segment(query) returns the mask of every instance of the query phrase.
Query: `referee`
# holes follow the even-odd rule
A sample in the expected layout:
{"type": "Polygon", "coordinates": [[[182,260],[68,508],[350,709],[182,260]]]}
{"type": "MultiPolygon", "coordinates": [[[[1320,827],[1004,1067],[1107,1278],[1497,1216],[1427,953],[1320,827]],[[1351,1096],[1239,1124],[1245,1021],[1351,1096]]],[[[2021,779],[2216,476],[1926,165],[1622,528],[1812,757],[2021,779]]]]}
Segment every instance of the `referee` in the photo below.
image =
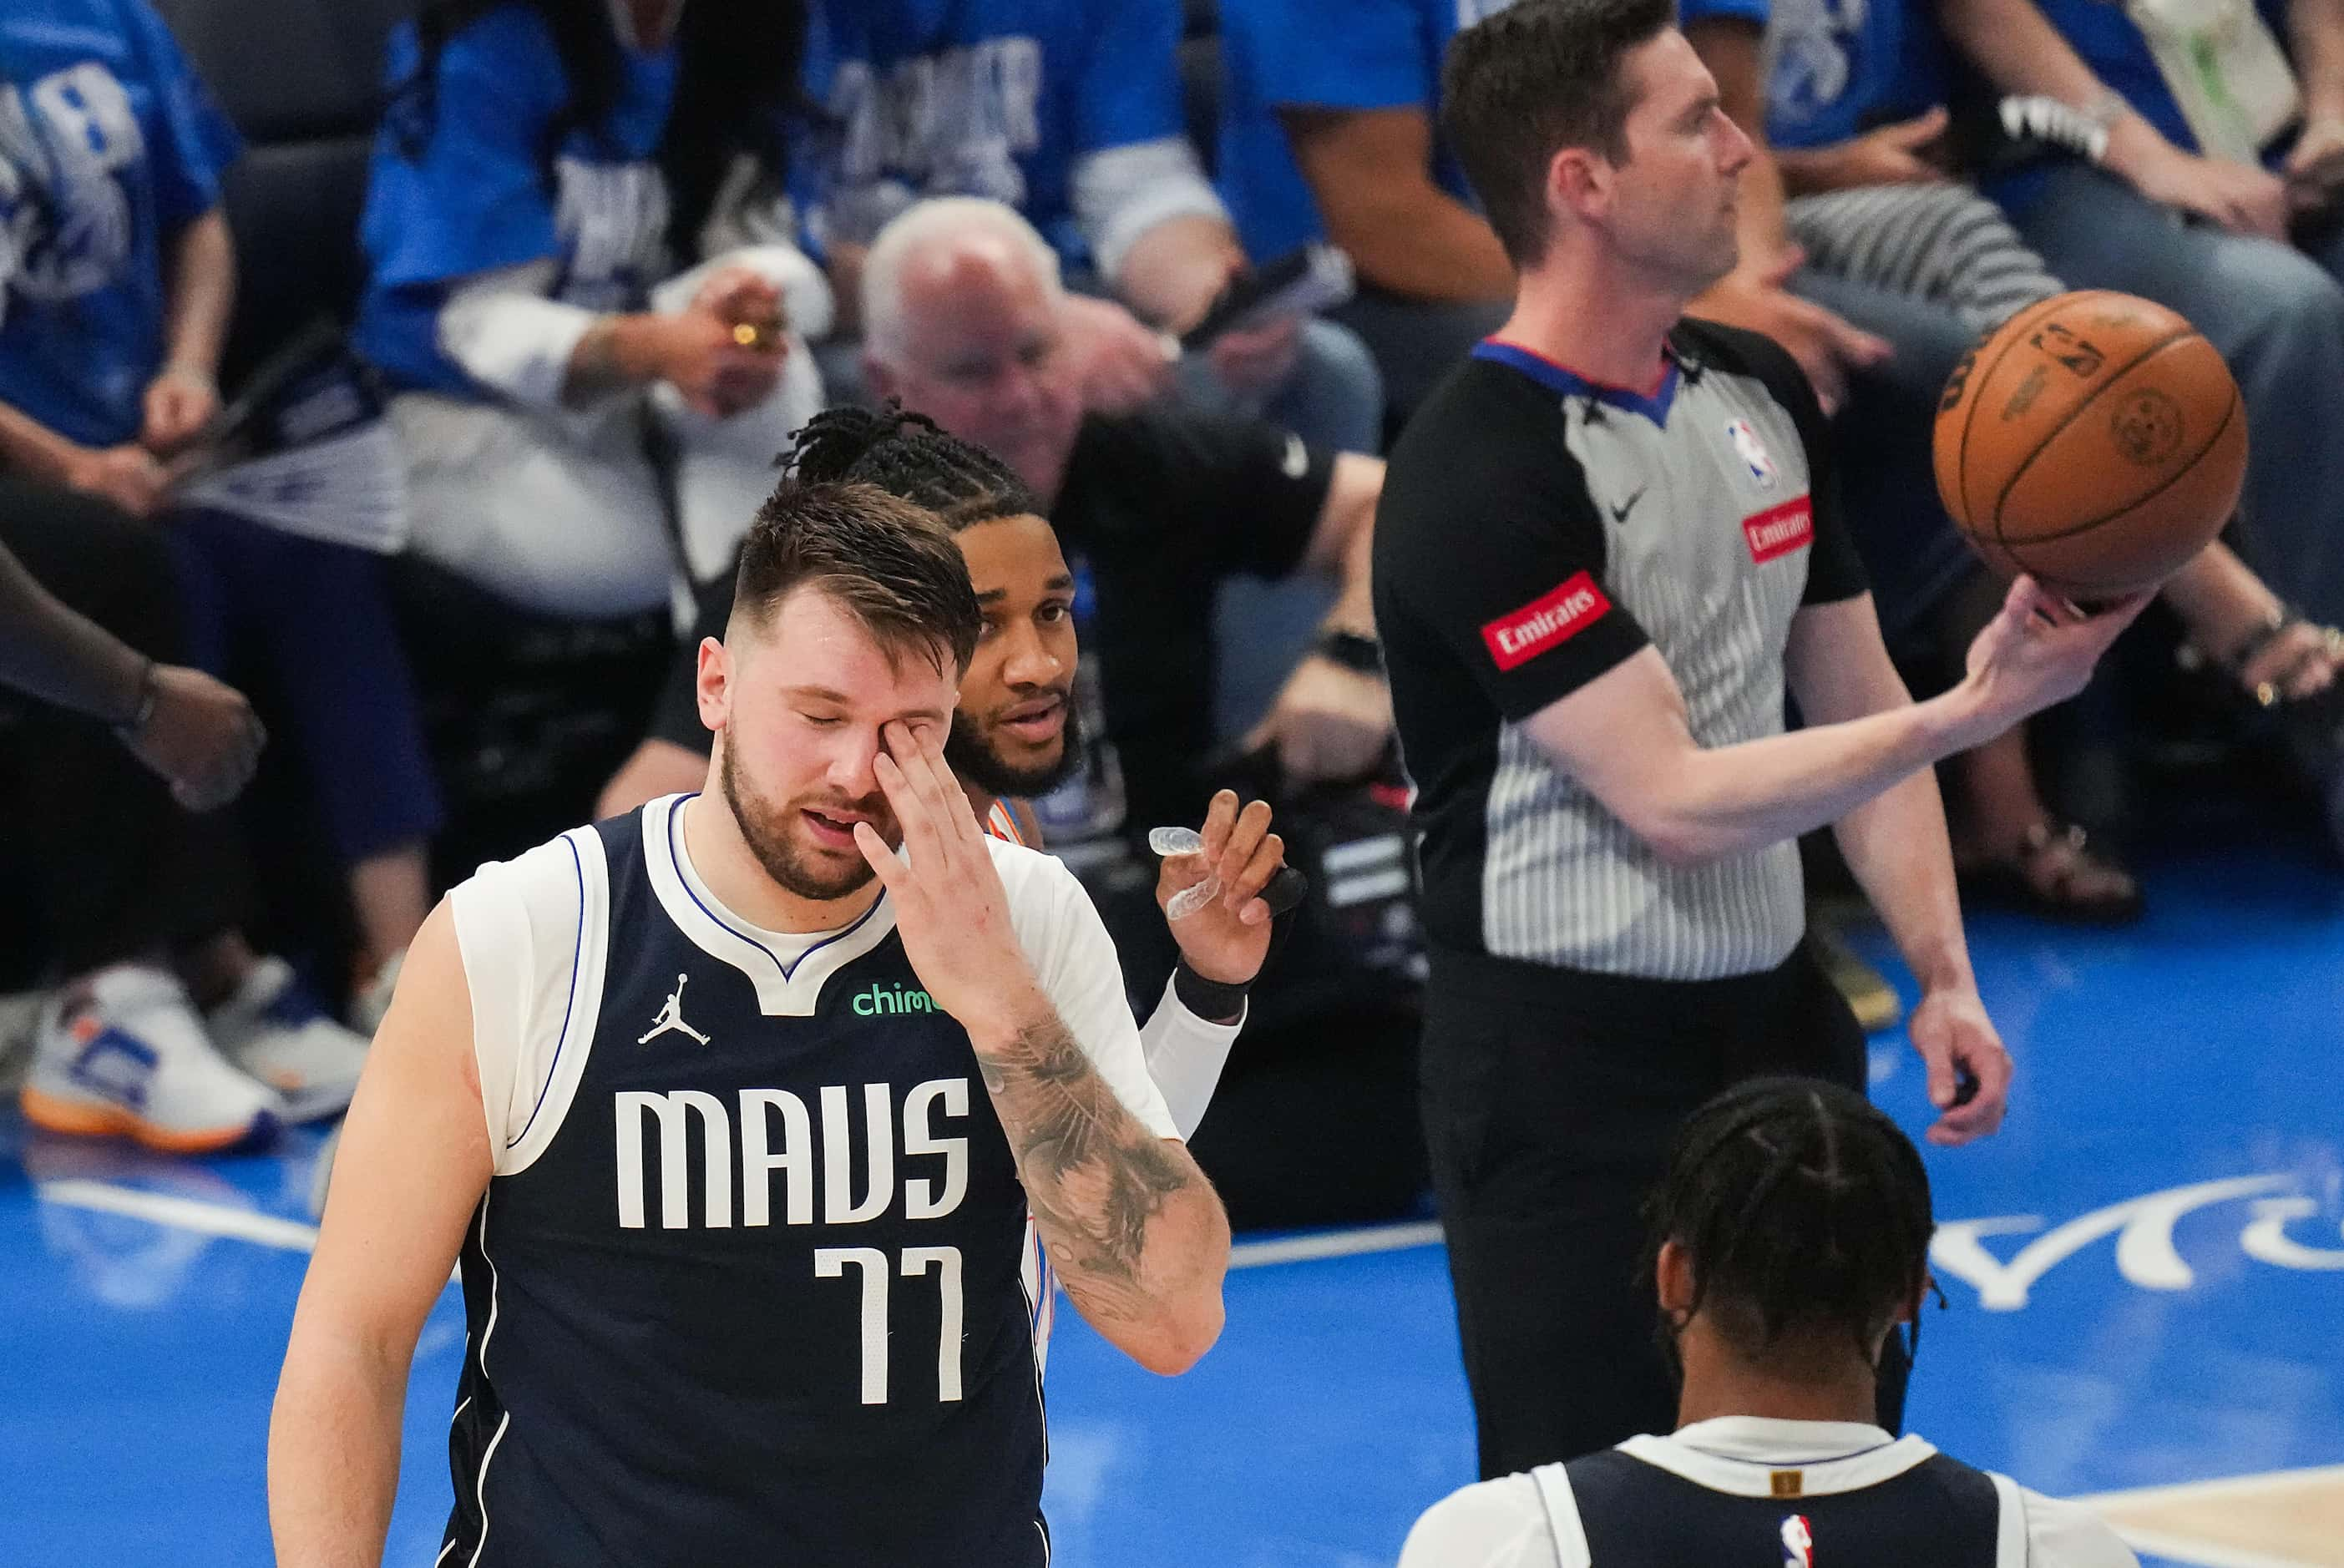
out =
{"type": "MultiPolygon", "coordinates": [[[[1915,705],[1891,667],[1840,509],[1818,401],[1788,355],[1764,338],[1679,318],[1687,300],[1734,267],[1736,182],[1752,152],[1662,0],[1526,0],[1458,35],[1444,69],[1442,126],[1520,275],[1512,317],[1430,397],[1394,451],[1376,532],[1375,602],[1416,810],[1432,968],[1422,1062],[1426,1122],[1486,1477],[1571,1458],[1673,1423],[1672,1381],[1652,1340],[1652,1285],[1638,1278],[1639,1209],[1680,1122],[1724,1086],[1761,1073],[1803,1073],[1862,1090],[1866,1062],[1858,1027],[1804,949],[1797,835],[1828,824],[1925,991],[1909,1027],[1941,1116],[1929,1138],[1955,1145],[1995,1130],[2012,1068],[1976,993],[1961,926],[1943,809],[1929,766],[2076,693],[2140,601],[2088,618],[2021,578],[1951,692],[1915,705]],[[1786,695],[1808,726],[1785,733],[1786,695]]],[[[1883,1425],[1900,1424],[1902,1377],[1882,1379],[1883,1425]]]]}

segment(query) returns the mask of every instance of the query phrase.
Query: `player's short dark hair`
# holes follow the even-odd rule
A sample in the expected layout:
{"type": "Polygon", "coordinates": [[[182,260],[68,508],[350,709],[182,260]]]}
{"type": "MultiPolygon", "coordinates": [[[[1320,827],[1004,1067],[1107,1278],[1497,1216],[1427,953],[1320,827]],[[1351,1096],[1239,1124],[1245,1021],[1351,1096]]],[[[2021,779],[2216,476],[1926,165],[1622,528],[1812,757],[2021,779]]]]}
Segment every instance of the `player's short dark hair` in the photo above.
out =
{"type": "Polygon", "coordinates": [[[965,671],[980,637],[982,615],[964,558],[946,527],[926,508],[866,482],[804,480],[794,476],[783,479],[759,512],[743,542],[735,589],[734,613],[763,622],[787,594],[810,584],[830,594],[857,618],[891,653],[914,652],[941,671],[965,671]]]}
{"type": "Polygon", "coordinates": [[[1647,1279],[1662,1242],[1672,1240],[1687,1253],[1695,1282],[1692,1310],[1704,1312],[1738,1354],[1763,1362],[1789,1339],[1807,1347],[1844,1336],[1869,1361],[1881,1335],[1910,1306],[1925,1278],[1933,1221],[1928,1177],[1914,1145],[1890,1119],[1856,1093],[1819,1079],[1776,1077],[1748,1081],[1711,1099],[1682,1127],[1672,1145],[1667,1175],[1651,1200],[1647,1279]]]}
{"type": "Polygon", "coordinates": [[[1457,34],[1449,46],[1441,77],[1440,126],[1509,258],[1520,268],[1534,264],[1544,252],[1551,225],[1544,195],[1547,171],[1556,154],[1572,146],[1593,148],[1616,164],[1627,159],[1625,124],[1635,99],[1623,66],[1625,56],[1673,24],[1673,0],[1522,0],[1457,34]]]}
{"type": "Polygon", "coordinates": [[[906,410],[892,399],[883,411],[847,406],[819,413],[797,433],[783,464],[808,481],[860,481],[932,511],[953,531],[999,518],[1042,514],[1037,499],[1007,464],[986,449],[951,435],[924,415],[906,410]]]}

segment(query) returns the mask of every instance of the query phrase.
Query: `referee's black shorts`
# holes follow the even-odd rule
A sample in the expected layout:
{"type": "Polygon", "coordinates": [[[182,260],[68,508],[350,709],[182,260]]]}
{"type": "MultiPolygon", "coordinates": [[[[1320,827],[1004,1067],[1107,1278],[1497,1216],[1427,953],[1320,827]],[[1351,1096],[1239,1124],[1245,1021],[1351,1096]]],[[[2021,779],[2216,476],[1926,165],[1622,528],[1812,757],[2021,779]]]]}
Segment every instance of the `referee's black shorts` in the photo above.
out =
{"type": "MultiPolygon", "coordinates": [[[[1476,1406],[1481,1474],[1486,1478],[1579,1456],[1639,1433],[1675,1428],[1675,1384],[1658,1340],[1656,1288],[1642,1269],[1644,1199],[1662,1175],[1669,1139],[1692,1110],[1732,1082],[1775,1072],[1821,1077],[1863,1093],[1867,1080],[1864,1037],[1851,1012],[1803,945],[1775,970],[1712,981],[1673,982],[1607,976],[1444,950],[1433,953],[1420,1069],[1428,1148],[1446,1233],[1466,1370],[1476,1406]]],[[[1883,1379],[1884,1425],[1901,1425],[1904,1363],[1894,1349],[1883,1379]]]]}

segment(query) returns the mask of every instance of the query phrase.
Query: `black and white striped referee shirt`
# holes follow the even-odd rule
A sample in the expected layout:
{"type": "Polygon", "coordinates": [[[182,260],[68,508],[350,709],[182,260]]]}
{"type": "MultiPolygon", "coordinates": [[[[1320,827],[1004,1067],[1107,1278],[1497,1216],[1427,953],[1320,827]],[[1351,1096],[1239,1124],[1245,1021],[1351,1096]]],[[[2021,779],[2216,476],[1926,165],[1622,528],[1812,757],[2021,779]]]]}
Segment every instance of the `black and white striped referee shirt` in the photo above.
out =
{"type": "Polygon", "coordinates": [[[1672,866],[1534,744],[1523,726],[1533,715],[1650,644],[1659,650],[1683,692],[1694,740],[1712,749],[1775,734],[1784,727],[1784,645],[1799,609],[1863,593],[1865,579],[1844,523],[1822,413],[1800,369],[1778,346],[1753,334],[1687,319],[1672,333],[1653,385],[1640,392],[1598,385],[1513,344],[1487,341],[1428,399],[1392,454],[1376,529],[1375,599],[1404,757],[1416,786],[1427,935],[1440,946],[1587,971],[1672,980],[1707,979],[1767,970],[1788,957],[1804,930],[1797,846],[1790,841],[1696,866],[1672,866]]]}

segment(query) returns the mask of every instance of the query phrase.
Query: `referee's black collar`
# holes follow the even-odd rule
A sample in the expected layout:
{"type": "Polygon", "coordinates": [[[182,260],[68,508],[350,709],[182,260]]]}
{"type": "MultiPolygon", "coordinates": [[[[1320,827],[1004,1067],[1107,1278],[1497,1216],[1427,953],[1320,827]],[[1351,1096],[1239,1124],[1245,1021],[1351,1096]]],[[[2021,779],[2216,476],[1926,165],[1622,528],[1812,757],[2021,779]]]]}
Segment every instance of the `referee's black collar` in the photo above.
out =
{"type": "Polygon", "coordinates": [[[1476,359],[1507,366],[1560,396],[1586,398],[1606,407],[1642,417],[1664,429],[1682,376],[1698,376],[1698,368],[1672,339],[1663,343],[1664,369],[1657,389],[1650,394],[1595,381],[1526,347],[1492,337],[1482,340],[1471,352],[1476,359]]]}

